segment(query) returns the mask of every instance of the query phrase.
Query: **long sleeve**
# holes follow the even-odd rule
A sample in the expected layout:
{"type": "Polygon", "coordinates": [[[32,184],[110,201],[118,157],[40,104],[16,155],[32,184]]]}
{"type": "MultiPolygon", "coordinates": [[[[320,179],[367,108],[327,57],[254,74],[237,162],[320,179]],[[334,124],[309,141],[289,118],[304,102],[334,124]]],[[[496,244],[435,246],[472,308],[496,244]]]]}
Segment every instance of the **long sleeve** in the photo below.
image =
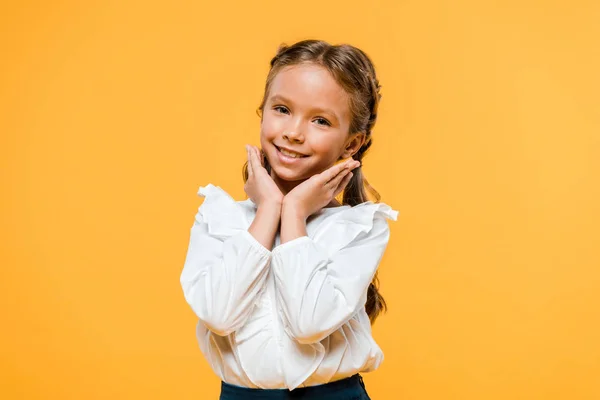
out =
{"type": "MultiPolygon", "coordinates": [[[[308,344],[320,341],[345,324],[366,302],[367,291],[386,248],[390,234],[387,219],[376,215],[371,221],[371,226],[364,227],[350,242],[331,254],[327,246],[307,236],[301,237],[285,243],[275,248],[272,253],[272,267],[276,281],[276,291],[287,332],[300,343],[308,344]]],[[[350,236],[352,229],[339,225],[339,232],[324,232],[326,236],[343,233],[350,236]]],[[[391,211],[390,215],[395,219],[397,212],[391,211]]]]}
{"type": "MultiPolygon", "coordinates": [[[[180,281],[186,300],[200,320],[212,331],[218,335],[225,336],[242,326],[252,310],[257,296],[265,284],[272,253],[263,246],[250,234],[237,206],[233,200],[221,197],[220,202],[216,199],[208,199],[200,206],[190,233],[189,244],[183,270],[180,277],[180,281]]],[[[199,193],[203,195],[216,193],[211,184],[207,189],[201,188],[199,193]]]]}

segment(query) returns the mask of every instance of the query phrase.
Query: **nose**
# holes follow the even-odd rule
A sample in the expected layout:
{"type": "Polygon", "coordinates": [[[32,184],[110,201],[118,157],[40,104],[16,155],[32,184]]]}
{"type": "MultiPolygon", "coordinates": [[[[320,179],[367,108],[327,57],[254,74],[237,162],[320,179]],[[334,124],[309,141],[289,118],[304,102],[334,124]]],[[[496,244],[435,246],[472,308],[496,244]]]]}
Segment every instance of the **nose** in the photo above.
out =
{"type": "Polygon", "coordinates": [[[284,139],[290,142],[297,143],[303,143],[304,141],[304,136],[302,133],[301,129],[296,128],[294,129],[290,129],[284,130],[283,135],[282,135],[284,139]]]}
{"type": "Polygon", "coordinates": [[[284,132],[283,134],[283,138],[289,142],[302,143],[303,141],[301,138],[301,137],[302,136],[295,132],[284,132]]]}
{"type": "Polygon", "coordinates": [[[303,143],[304,139],[305,119],[300,115],[296,115],[289,119],[288,120],[283,127],[283,139],[288,141],[292,143],[303,143]]]}

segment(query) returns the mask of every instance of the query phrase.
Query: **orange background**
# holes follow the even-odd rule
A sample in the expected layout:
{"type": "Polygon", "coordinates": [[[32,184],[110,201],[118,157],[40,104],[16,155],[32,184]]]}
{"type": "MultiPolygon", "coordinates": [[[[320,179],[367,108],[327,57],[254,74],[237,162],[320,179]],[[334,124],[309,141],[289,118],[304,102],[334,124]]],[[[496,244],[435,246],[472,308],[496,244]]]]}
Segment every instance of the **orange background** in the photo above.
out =
{"type": "Polygon", "coordinates": [[[309,38],[351,43],[365,50],[374,60],[383,86],[380,119],[374,130],[374,146],[364,161],[366,175],[388,204],[401,211],[380,269],[381,287],[391,310],[376,322],[373,333],[386,354],[381,369],[364,377],[372,399],[600,399],[600,390],[600,58],[600,4],[596,1],[555,2],[527,0],[498,2],[458,1],[308,1],[298,2],[133,2],[26,1],[1,5],[0,107],[2,212],[0,299],[2,306],[0,399],[217,399],[219,383],[201,354],[195,339],[195,316],[184,300],[179,281],[194,215],[201,201],[195,190],[211,182],[244,200],[241,172],[246,143],[258,144],[259,120],[256,114],[270,60],[279,44],[309,38]]]}

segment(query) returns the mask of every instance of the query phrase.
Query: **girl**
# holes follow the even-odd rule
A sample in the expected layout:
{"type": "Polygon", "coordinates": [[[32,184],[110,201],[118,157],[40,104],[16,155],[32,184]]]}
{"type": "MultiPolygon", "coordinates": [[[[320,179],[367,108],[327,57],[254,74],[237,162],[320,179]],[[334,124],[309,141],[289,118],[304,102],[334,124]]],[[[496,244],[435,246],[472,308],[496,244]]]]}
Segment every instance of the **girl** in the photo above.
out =
{"type": "Polygon", "coordinates": [[[196,331],[200,349],[221,381],[221,400],[248,399],[369,399],[360,373],[375,370],[383,360],[382,351],[372,337],[371,324],[386,305],[377,288],[376,270],[389,240],[388,219],[396,220],[398,213],[379,201],[379,196],[363,177],[360,164],[371,143],[371,131],[376,121],[380,87],[371,61],[365,53],[350,45],[333,46],[323,41],[307,40],[288,46],[282,45],[272,60],[259,113],[261,119],[260,150],[247,145],[247,160],[243,172],[247,200],[236,201],[220,188],[210,184],[199,189],[198,194],[205,198],[195,217],[181,279],[185,299],[199,318],[196,331]],[[375,195],[376,202],[367,201],[365,186],[375,195]],[[341,204],[335,198],[343,192],[341,204]]]}

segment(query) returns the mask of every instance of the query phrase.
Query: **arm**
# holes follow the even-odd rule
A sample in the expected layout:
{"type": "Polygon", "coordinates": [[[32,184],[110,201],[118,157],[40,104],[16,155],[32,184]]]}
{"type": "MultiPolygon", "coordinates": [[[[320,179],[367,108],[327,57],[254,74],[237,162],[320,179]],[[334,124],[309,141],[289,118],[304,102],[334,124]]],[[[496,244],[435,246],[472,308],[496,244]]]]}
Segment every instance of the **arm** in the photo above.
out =
{"type": "Polygon", "coordinates": [[[306,223],[306,217],[298,211],[294,204],[290,204],[284,201],[281,210],[281,221],[280,244],[284,244],[285,243],[303,236],[307,236],[306,223]]]}
{"type": "Polygon", "coordinates": [[[266,203],[258,206],[256,215],[248,230],[249,233],[266,248],[271,249],[273,248],[274,240],[279,226],[281,214],[281,203],[273,201],[272,203],[266,203]]]}
{"type": "Polygon", "coordinates": [[[367,289],[373,278],[388,242],[389,236],[389,228],[386,220],[382,217],[378,217],[373,220],[373,228],[368,232],[362,232],[354,240],[331,256],[321,246],[306,235],[301,235],[305,230],[299,218],[287,213],[284,208],[282,215],[282,238],[286,229],[289,241],[273,249],[271,266],[275,275],[278,300],[282,307],[282,313],[289,333],[300,343],[312,343],[320,341],[345,324],[365,304],[367,289]]]}
{"type": "Polygon", "coordinates": [[[252,310],[256,297],[264,286],[271,258],[271,249],[279,222],[280,208],[265,205],[265,207],[259,207],[255,218],[248,230],[242,230],[235,234],[225,238],[210,235],[208,225],[204,221],[203,214],[204,210],[201,206],[191,229],[189,245],[183,270],[180,279],[186,300],[198,317],[213,332],[221,336],[227,335],[241,327],[252,310]]]}

